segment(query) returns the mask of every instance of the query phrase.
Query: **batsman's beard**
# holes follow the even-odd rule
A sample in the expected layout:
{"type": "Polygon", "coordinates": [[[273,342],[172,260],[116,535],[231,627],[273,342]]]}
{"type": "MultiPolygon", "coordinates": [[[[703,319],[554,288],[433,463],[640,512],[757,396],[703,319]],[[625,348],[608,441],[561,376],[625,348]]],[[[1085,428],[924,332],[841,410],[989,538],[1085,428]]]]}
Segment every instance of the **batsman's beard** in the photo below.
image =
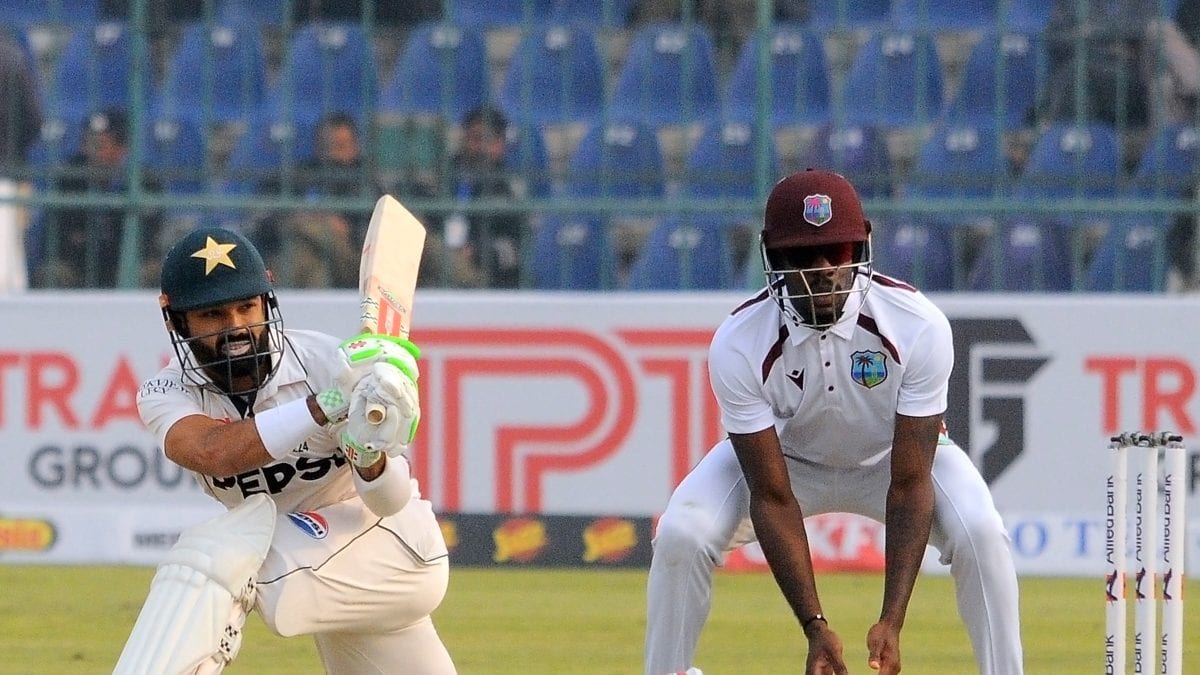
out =
{"type": "Polygon", "coordinates": [[[229,393],[245,392],[259,390],[273,372],[270,331],[265,323],[251,328],[219,333],[214,346],[210,346],[204,339],[212,336],[202,336],[189,340],[189,346],[198,365],[213,383],[229,393]],[[258,332],[255,338],[255,328],[258,332]]]}

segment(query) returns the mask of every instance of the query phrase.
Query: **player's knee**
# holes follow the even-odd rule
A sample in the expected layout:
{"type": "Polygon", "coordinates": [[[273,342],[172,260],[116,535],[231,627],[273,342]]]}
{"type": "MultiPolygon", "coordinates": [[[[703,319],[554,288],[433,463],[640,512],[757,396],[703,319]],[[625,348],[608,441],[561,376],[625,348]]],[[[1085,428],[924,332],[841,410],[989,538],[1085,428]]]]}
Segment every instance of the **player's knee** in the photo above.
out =
{"type": "Polygon", "coordinates": [[[953,526],[947,529],[948,538],[947,547],[942,556],[944,562],[948,562],[953,558],[962,556],[979,557],[986,557],[999,548],[1007,548],[1009,543],[1008,533],[998,512],[994,508],[982,509],[960,512],[953,526]]]}
{"type": "Polygon", "coordinates": [[[666,562],[691,560],[699,551],[711,555],[716,548],[714,543],[715,535],[712,525],[714,520],[711,514],[694,504],[683,502],[671,506],[659,519],[654,538],[654,555],[662,557],[666,562]]]}

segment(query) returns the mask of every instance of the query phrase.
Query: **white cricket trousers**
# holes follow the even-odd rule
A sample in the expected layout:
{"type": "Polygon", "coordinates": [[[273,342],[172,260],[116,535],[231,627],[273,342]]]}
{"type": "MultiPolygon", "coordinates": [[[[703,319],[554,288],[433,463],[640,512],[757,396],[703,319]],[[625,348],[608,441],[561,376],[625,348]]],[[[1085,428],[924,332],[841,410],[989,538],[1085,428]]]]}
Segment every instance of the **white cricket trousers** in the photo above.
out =
{"type": "Polygon", "coordinates": [[[259,572],[257,608],[270,630],[282,636],[312,634],[327,673],[354,675],[450,675],[457,671],[429,616],[440,603],[448,587],[449,566],[444,542],[428,501],[414,499],[399,513],[380,520],[355,498],[316,510],[328,526],[321,538],[296,525],[287,514],[280,514],[270,552],[259,572]]]}
{"type": "MultiPolygon", "coordinates": [[[[749,516],[749,491],[730,441],[719,442],[675,490],[657,525],[647,591],[646,675],[682,672],[694,665],[693,660],[699,636],[710,611],[713,569],[731,549],[756,540],[749,516]]],[[[1018,587],[1009,539],[986,484],[965,453],[955,444],[938,445],[932,470],[935,489],[935,513],[929,544],[939,551],[942,564],[949,564],[955,585],[958,608],[972,643],[981,675],[1021,675],[1024,667],[1019,626],[1018,587]]],[[[855,513],[883,522],[890,471],[888,457],[872,467],[832,468],[787,458],[793,492],[805,516],[831,512],[855,513]]],[[[905,630],[921,629],[909,623],[905,630]]]]}

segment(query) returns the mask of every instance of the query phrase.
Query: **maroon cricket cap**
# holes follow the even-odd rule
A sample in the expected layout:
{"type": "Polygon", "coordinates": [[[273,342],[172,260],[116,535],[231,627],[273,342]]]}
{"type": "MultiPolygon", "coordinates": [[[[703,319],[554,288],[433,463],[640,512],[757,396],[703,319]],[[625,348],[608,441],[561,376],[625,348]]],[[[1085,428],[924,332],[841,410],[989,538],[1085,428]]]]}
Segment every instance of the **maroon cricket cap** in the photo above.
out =
{"type": "Polygon", "coordinates": [[[763,236],[764,246],[769,249],[824,245],[833,243],[866,241],[871,226],[864,216],[860,200],[855,189],[845,177],[834,172],[809,169],[791,175],[779,181],[773,188],[766,202],[763,236]]]}

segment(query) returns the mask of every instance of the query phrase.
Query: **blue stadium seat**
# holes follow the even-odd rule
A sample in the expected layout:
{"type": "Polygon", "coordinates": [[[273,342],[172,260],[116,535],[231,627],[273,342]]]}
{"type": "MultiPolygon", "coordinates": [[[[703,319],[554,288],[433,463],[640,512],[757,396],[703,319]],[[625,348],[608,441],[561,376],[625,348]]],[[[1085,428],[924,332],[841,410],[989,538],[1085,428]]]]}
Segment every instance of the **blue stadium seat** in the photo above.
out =
{"type": "MultiPolygon", "coordinates": [[[[830,114],[830,73],[822,40],[819,34],[796,25],[776,25],[770,35],[768,48],[769,58],[771,97],[766,105],[774,126],[817,125],[828,121],[830,114]]],[[[755,36],[745,42],[730,77],[725,97],[726,117],[749,121],[756,118],[758,109],[758,49],[761,39],[755,36]]]]}
{"type": "MultiPolygon", "coordinates": [[[[1142,292],[1157,292],[1165,289],[1170,256],[1166,236],[1175,214],[1148,211],[1120,215],[1111,222],[1091,259],[1085,288],[1091,291],[1142,292]]],[[[1158,130],[1143,150],[1133,178],[1122,194],[1136,200],[1186,198],[1194,189],[1200,169],[1200,131],[1195,127],[1183,124],[1169,124],[1158,130]]]]}
{"type": "Polygon", "coordinates": [[[362,123],[368,111],[374,108],[379,97],[379,86],[373,49],[361,24],[348,22],[312,22],[302,26],[292,36],[284,56],[281,79],[268,94],[268,103],[303,107],[314,114],[342,112],[352,115],[362,123]]]}
{"type": "Polygon", "coordinates": [[[1009,0],[1007,14],[1002,17],[1002,23],[996,27],[1001,31],[1011,31],[1034,35],[1040,35],[1047,26],[1055,3],[1044,0],[1009,0]]]}
{"type": "MultiPolygon", "coordinates": [[[[135,85],[132,73],[132,35],[124,22],[107,21],[101,23],[77,27],[72,32],[54,68],[50,91],[46,100],[49,114],[67,119],[81,119],[88,111],[109,108],[128,109],[132,89],[135,85]]],[[[141,70],[143,77],[140,85],[149,100],[153,95],[150,64],[146,64],[141,70]]]]}
{"type": "Polygon", "coordinates": [[[616,123],[608,125],[595,124],[582,137],[570,157],[564,178],[565,195],[575,197],[661,198],[664,194],[665,184],[663,159],[655,132],[649,126],[629,123],[616,123]]]}
{"type": "Polygon", "coordinates": [[[164,84],[158,107],[164,113],[190,117],[194,123],[244,121],[263,103],[267,74],[260,34],[255,27],[241,23],[206,26],[200,23],[191,23],[184,28],[179,42],[167,65],[164,84]]]}
{"type": "Polygon", "coordinates": [[[801,162],[801,166],[834,170],[844,175],[852,181],[861,197],[865,199],[891,196],[893,192],[893,178],[890,159],[884,134],[872,126],[848,126],[840,127],[830,124],[819,129],[801,162]]]}
{"type": "Polygon", "coordinates": [[[1146,214],[1121,217],[1111,224],[1093,256],[1087,273],[1086,290],[1098,292],[1160,292],[1165,290],[1168,266],[1166,234],[1170,217],[1162,214],[1146,214]]]}
{"type": "MultiPolygon", "coordinates": [[[[733,259],[731,241],[736,229],[761,220],[758,209],[679,214],[663,219],[649,235],[630,271],[628,287],[632,289],[713,289],[734,287],[737,281],[734,270],[740,268],[742,261],[733,259]]],[[[704,128],[686,160],[681,182],[681,192],[686,198],[754,200],[759,137],[751,125],[737,121],[711,123],[704,128]]],[[[772,136],[767,134],[768,172],[771,177],[780,173],[772,136]]]]}
{"type": "Polygon", "coordinates": [[[536,26],[523,35],[509,63],[500,92],[500,106],[510,120],[540,124],[589,123],[597,120],[604,102],[605,85],[601,54],[591,29],[560,24],[536,26]]]}
{"type": "Polygon", "coordinates": [[[51,183],[54,171],[61,168],[75,155],[81,151],[83,128],[83,121],[78,119],[49,118],[42,123],[38,139],[29,147],[26,159],[33,173],[34,187],[39,190],[46,190],[51,183]]]}
{"type": "Polygon", "coordinates": [[[946,119],[975,124],[996,123],[998,113],[1001,127],[1006,130],[1031,126],[1030,114],[1046,80],[1049,67],[1046,58],[1044,41],[1037,36],[1017,33],[993,33],[986,33],[972,50],[967,60],[958,94],[947,106],[946,119]],[[1003,76],[1003,89],[999,84],[1003,76]]]}
{"type": "Polygon", "coordinates": [[[1121,171],[1120,146],[1116,132],[1109,126],[1097,122],[1078,126],[1067,123],[1058,123],[1048,127],[1039,134],[1018,182],[1017,197],[1058,198],[1080,197],[1087,198],[1104,198],[1115,197],[1121,171]]]}
{"type": "Polygon", "coordinates": [[[497,27],[510,27],[529,22],[538,23],[549,18],[554,8],[554,0],[450,0],[446,4],[445,18],[450,22],[460,25],[470,25],[485,29],[497,27]]]}
{"type": "Polygon", "coordinates": [[[285,166],[296,167],[312,158],[315,151],[315,135],[318,119],[315,115],[294,109],[295,116],[290,118],[276,111],[262,110],[251,119],[247,129],[234,145],[227,163],[225,179],[222,191],[237,194],[255,194],[262,184],[278,180],[285,166]]]}
{"type": "Polygon", "coordinates": [[[647,238],[638,257],[631,267],[627,287],[632,290],[712,290],[733,287],[734,276],[727,239],[727,220],[704,214],[675,216],[661,220],[647,238]]]}
{"type": "Polygon", "coordinates": [[[1017,218],[1001,223],[991,242],[980,253],[970,274],[969,285],[972,290],[981,291],[1038,292],[1063,292],[1072,288],[1074,276],[1070,243],[1071,233],[1051,219],[1017,218]]]}
{"type": "MultiPolygon", "coordinates": [[[[1107,227],[1104,214],[1069,214],[1053,215],[1030,213],[1010,215],[1000,223],[992,240],[980,254],[971,280],[972,288],[983,290],[995,287],[995,273],[1001,277],[1000,290],[1062,291],[1083,285],[1086,275],[1084,253],[1091,230],[1107,227]],[[997,258],[1004,263],[999,269],[994,268],[997,258]]],[[[1041,202],[1057,199],[1108,199],[1117,197],[1122,170],[1116,133],[1106,125],[1093,123],[1088,125],[1058,124],[1046,128],[1038,137],[1022,172],[1017,178],[1012,195],[1014,202],[1041,202]]]]}
{"type": "MultiPolygon", "coordinates": [[[[1002,193],[1011,181],[1000,135],[991,126],[939,125],[919,149],[915,166],[902,185],[902,194],[910,205],[949,199],[989,199],[1002,193]]],[[[974,238],[977,230],[987,234],[977,226],[992,222],[976,211],[947,210],[939,212],[915,212],[894,222],[884,222],[883,235],[877,235],[876,243],[881,255],[893,261],[884,271],[906,279],[927,290],[945,290],[965,283],[967,274],[954,270],[966,251],[958,245],[974,238]]]]}
{"type": "MultiPolygon", "coordinates": [[[[295,169],[314,156],[317,117],[293,109],[293,117],[281,116],[279,111],[264,109],[250,118],[246,131],[239,137],[232,150],[222,175],[211,179],[212,191],[218,194],[236,196],[252,196],[284,191],[286,179],[296,181],[296,173],[285,172],[285,167],[295,169]]],[[[210,218],[212,224],[234,228],[244,228],[247,224],[247,212],[232,209],[214,211],[210,218]]]]}
{"type": "Polygon", "coordinates": [[[997,19],[997,6],[1001,0],[893,0],[891,4],[892,25],[897,28],[914,31],[926,30],[934,32],[987,30],[995,26],[997,19]]]}
{"type": "Polygon", "coordinates": [[[530,124],[516,124],[510,123],[508,131],[507,148],[505,162],[507,171],[520,177],[525,187],[525,194],[531,197],[540,198],[548,197],[551,191],[552,181],[548,151],[540,127],[530,124]]]}
{"type": "Polygon", "coordinates": [[[848,71],[842,97],[851,104],[846,106],[845,121],[849,124],[881,126],[891,128],[917,126],[934,121],[941,112],[943,89],[941,65],[932,37],[928,34],[885,31],[872,35],[856,54],[848,71]]]}
{"type": "Polygon", "coordinates": [[[419,26],[411,33],[381,94],[380,110],[401,115],[432,115],[444,117],[454,123],[460,122],[464,115],[489,99],[489,68],[483,34],[476,28],[429,21],[419,26]]]}
{"type": "Polygon", "coordinates": [[[206,147],[204,137],[189,118],[181,116],[176,118],[162,117],[151,120],[146,129],[146,169],[152,175],[157,177],[165,192],[176,194],[194,194],[203,192],[206,182],[206,147]]]}
{"type": "Polygon", "coordinates": [[[903,218],[893,221],[889,221],[875,227],[872,236],[874,269],[886,275],[895,277],[912,284],[924,291],[940,291],[953,289],[956,253],[951,231],[948,226],[935,222],[903,218]]]}
{"type": "MultiPolygon", "coordinates": [[[[660,199],[665,191],[662,154],[654,131],[646,125],[616,123],[608,125],[595,124],[582,137],[571,155],[558,196],[562,198],[593,199],[603,198],[660,199]]],[[[616,269],[616,258],[610,236],[610,220],[605,214],[583,211],[574,213],[555,214],[545,220],[534,239],[529,261],[534,287],[546,289],[583,289],[614,288],[618,282],[612,271],[616,269]]]]}
{"type": "Polygon", "coordinates": [[[920,198],[989,198],[995,196],[1001,188],[1007,184],[1009,176],[1002,138],[990,124],[977,125],[967,124],[943,124],[935,128],[934,132],[920,147],[914,169],[905,183],[905,196],[920,198]]]}
{"type": "Polygon", "coordinates": [[[611,247],[608,243],[606,220],[596,214],[563,214],[548,217],[537,231],[531,249],[529,264],[533,286],[538,289],[589,290],[612,287],[616,280],[607,277],[613,268],[611,247]]]}
{"type": "Polygon", "coordinates": [[[555,0],[551,16],[552,21],[562,23],[574,23],[594,28],[620,28],[628,23],[630,16],[639,0],[555,0]]]}
{"type": "Polygon", "coordinates": [[[645,26],[634,33],[610,101],[612,119],[626,122],[641,121],[656,126],[686,124],[704,121],[720,113],[720,106],[712,37],[706,29],[696,24],[662,22],[645,26]]]}
{"type": "Polygon", "coordinates": [[[891,0],[832,0],[830,1],[809,3],[811,15],[810,21],[817,30],[824,31],[832,29],[845,30],[873,30],[889,25],[891,20],[890,11],[891,0]]]}
{"type": "Polygon", "coordinates": [[[97,19],[99,0],[4,0],[0,5],[0,25],[19,27],[27,27],[51,24],[74,24],[89,25],[97,19]]]}
{"type": "Polygon", "coordinates": [[[1171,197],[1181,197],[1198,182],[1200,170],[1200,129],[1194,126],[1176,123],[1164,126],[1154,134],[1142,152],[1132,182],[1141,193],[1148,196],[1171,197]]]}
{"type": "Polygon", "coordinates": [[[703,128],[685,163],[682,178],[682,188],[685,196],[702,198],[737,198],[752,199],[756,197],[754,179],[756,174],[760,140],[766,142],[768,176],[779,175],[778,159],[772,134],[762,138],[751,124],[739,121],[712,122],[703,128]]]}

